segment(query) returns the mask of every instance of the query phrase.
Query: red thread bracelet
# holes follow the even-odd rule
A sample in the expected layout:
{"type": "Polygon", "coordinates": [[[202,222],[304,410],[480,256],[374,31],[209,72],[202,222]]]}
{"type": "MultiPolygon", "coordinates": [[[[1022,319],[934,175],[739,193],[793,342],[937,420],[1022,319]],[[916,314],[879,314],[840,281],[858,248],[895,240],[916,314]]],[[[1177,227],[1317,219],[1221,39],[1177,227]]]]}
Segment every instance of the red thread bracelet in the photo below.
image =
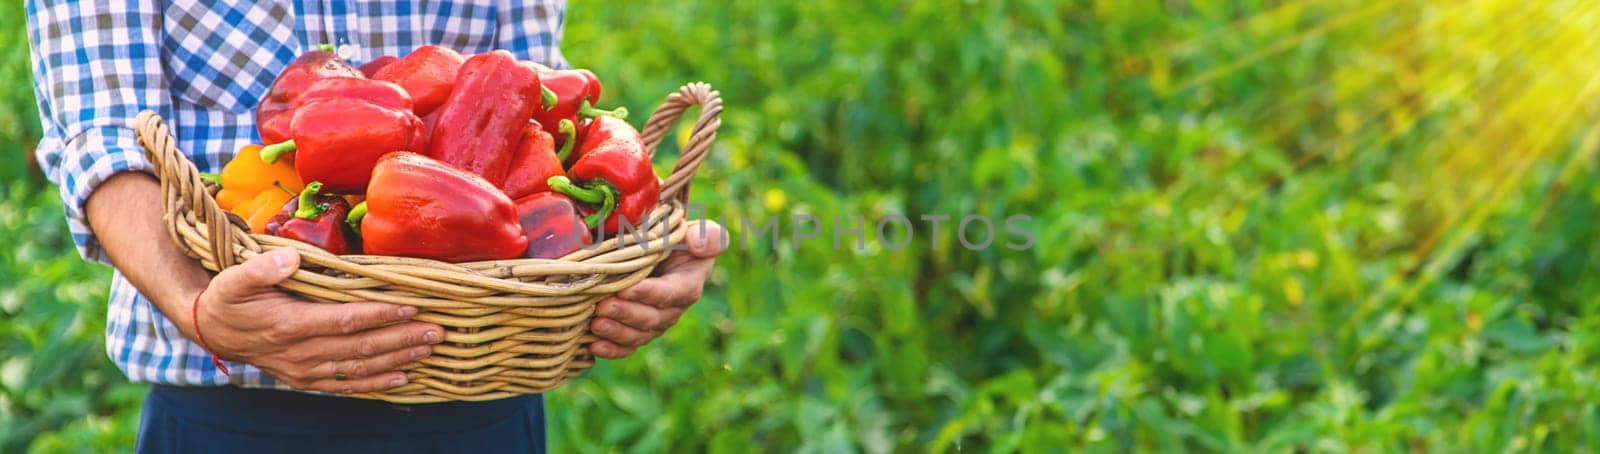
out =
{"type": "MultiPolygon", "coordinates": [[[[192,312],[193,328],[200,346],[209,353],[213,350],[207,344],[201,332],[198,317],[198,312],[200,300],[204,292],[203,288],[196,296],[193,303],[192,312]]],[[[223,362],[212,352],[211,357],[212,364],[216,367],[226,376],[231,375],[229,370],[223,362]]]]}

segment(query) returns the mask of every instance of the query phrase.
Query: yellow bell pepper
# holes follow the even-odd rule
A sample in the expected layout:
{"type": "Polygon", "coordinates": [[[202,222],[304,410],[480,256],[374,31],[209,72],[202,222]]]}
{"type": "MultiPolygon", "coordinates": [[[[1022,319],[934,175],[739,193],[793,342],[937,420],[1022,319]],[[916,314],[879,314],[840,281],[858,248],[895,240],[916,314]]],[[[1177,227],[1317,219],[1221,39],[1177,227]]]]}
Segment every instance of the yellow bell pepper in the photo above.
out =
{"type": "Polygon", "coordinates": [[[215,196],[219,206],[246,219],[255,233],[265,233],[266,221],[279,211],[286,202],[305,188],[290,160],[280,160],[269,165],[260,158],[261,145],[248,145],[241,148],[235,157],[223,169],[218,178],[221,189],[215,196]]]}
{"type": "Polygon", "coordinates": [[[239,215],[245,219],[253,232],[263,234],[267,233],[266,226],[268,222],[273,216],[282,211],[283,206],[294,197],[287,192],[274,188],[260,192],[253,198],[229,211],[239,215]]]}

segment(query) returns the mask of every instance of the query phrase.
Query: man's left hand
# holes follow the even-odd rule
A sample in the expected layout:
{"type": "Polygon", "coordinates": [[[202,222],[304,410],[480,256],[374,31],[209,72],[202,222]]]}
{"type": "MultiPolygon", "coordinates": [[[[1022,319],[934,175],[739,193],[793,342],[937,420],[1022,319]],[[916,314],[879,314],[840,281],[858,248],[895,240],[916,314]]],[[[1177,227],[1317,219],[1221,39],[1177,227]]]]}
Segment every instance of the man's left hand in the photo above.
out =
{"type": "Polygon", "coordinates": [[[616,359],[631,355],[635,350],[661,335],[669,328],[676,324],[685,310],[699,300],[705,283],[715,260],[725,249],[725,232],[715,221],[700,221],[689,225],[685,241],[687,249],[675,251],[657,268],[654,275],[598,303],[596,317],[591,323],[591,330],[602,339],[592,342],[590,351],[598,357],[616,359]]]}

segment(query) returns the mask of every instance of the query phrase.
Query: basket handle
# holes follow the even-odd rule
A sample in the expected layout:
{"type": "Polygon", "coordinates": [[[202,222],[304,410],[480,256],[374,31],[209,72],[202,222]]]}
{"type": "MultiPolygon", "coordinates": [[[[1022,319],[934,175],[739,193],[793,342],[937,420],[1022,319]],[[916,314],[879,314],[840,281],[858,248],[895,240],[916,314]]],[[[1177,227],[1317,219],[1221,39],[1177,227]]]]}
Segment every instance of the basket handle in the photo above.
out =
{"type": "Polygon", "coordinates": [[[666,134],[691,105],[700,105],[700,112],[687,144],[668,178],[663,182],[660,201],[676,200],[688,203],[688,190],[694,174],[707,155],[721,124],[722,103],[720,93],[704,82],[695,82],[683,86],[669,96],[647,121],[642,132],[647,155],[653,155],[655,150],[666,134]]]}
{"type": "Polygon", "coordinates": [[[169,235],[187,250],[189,255],[199,258],[198,254],[183,241],[179,241],[178,225],[185,213],[192,213],[208,228],[211,258],[222,270],[238,263],[235,245],[260,253],[258,244],[248,240],[249,232],[232,220],[210,195],[195,165],[177,149],[176,140],[159,115],[147,110],[139,114],[135,122],[138,139],[160,182],[164,199],[163,207],[169,235]]]}

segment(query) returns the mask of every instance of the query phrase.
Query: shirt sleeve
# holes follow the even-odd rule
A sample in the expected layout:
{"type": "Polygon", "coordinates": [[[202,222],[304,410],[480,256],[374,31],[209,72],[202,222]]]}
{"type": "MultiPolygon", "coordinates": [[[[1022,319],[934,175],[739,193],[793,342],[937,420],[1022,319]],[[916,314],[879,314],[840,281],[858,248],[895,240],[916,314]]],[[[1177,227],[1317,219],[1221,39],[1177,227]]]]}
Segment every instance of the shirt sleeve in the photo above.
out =
{"type": "Polygon", "coordinates": [[[26,5],[33,74],[43,133],[35,154],[46,177],[59,186],[69,227],[80,254],[87,260],[107,263],[107,258],[86,221],[84,206],[91,193],[114,174],[125,171],[147,171],[151,167],[136,139],[133,122],[139,111],[149,109],[171,119],[171,109],[160,58],[161,21],[158,8],[152,0],[119,2],[54,0],[29,0],[26,5]]]}
{"type": "Polygon", "coordinates": [[[521,59],[542,63],[555,69],[567,69],[568,65],[560,49],[566,4],[565,0],[539,0],[531,1],[499,0],[497,5],[498,19],[497,48],[508,50],[521,59]]]}

